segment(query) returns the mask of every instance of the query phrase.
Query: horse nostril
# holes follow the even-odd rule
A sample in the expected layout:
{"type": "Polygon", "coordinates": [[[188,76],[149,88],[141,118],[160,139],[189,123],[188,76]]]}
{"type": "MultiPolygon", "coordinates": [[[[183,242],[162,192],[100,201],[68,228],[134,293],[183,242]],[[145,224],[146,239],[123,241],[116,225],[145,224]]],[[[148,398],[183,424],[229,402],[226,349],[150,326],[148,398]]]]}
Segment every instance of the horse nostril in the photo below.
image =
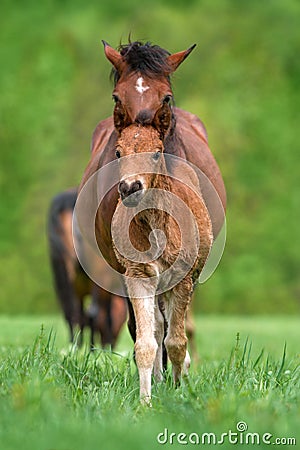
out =
{"type": "Polygon", "coordinates": [[[143,185],[141,181],[139,180],[137,180],[133,182],[129,185],[126,181],[122,180],[119,184],[118,187],[118,191],[122,199],[122,200],[133,194],[134,194],[143,189],[143,185]]]}
{"type": "Polygon", "coordinates": [[[128,191],[127,183],[123,180],[121,181],[120,182],[118,188],[119,193],[122,197],[126,195],[126,191],[127,193],[128,191]]]}
{"type": "Polygon", "coordinates": [[[130,194],[133,193],[138,192],[136,191],[142,190],[143,187],[141,182],[140,180],[136,180],[130,187],[130,194]]]}
{"type": "Polygon", "coordinates": [[[148,109],[144,109],[139,112],[136,117],[135,120],[136,123],[143,125],[151,124],[154,115],[153,111],[152,111],[148,109]]]}

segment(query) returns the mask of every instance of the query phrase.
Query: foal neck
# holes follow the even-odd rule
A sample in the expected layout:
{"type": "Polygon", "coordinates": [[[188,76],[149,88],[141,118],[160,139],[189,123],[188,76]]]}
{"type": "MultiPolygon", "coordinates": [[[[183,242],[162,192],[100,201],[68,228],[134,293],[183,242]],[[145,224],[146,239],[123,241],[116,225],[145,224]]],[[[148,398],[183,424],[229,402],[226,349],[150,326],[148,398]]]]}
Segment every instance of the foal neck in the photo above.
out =
{"type": "Polygon", "coordinates": [[[151,187],[151,193],[154,197],[155,208],[148,208],[139,213],[137,217],[139,222],[143,224],[148,226],[151,230],[158,229],[165,230],[163,231],[167,232],[169,221],[169,216],[168,212],[170,212],[172,207],[169,195],[165,195],[163,194],[172,191],[172,186],[170,180],[168,176],[159,174],[154,181],[151,187]]]}

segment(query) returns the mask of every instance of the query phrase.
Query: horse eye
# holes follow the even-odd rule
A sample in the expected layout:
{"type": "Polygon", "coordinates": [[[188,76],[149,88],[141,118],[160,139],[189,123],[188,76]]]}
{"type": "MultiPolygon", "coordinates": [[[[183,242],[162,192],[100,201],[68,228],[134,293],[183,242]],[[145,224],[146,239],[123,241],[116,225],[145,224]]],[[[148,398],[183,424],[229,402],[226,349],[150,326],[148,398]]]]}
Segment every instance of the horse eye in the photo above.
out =
{"type": "Polygon", "coordinates": [[[160,159],[161,151],[158,151],[154,153],[153,158],[155,161],[158,161],[159,157],[160,159]]]}
{"type": "Polygon", "coordinates": [[[172,96],[170,95],[166,95],[163,100],[163,103],[168,104],[171,102],[172,96]]]}
{"type": "Polygon", "coordinates": [[[116,103],[120,101],[119,97],[115,94],[113,94],[112,97],[113,101],[116,103]]]}
{"type": "Polygon", "coordinates": [[[116,150],[115,154],[117,158],[120,158],[121,156],[121,154],[119,150],[116,150]]]}

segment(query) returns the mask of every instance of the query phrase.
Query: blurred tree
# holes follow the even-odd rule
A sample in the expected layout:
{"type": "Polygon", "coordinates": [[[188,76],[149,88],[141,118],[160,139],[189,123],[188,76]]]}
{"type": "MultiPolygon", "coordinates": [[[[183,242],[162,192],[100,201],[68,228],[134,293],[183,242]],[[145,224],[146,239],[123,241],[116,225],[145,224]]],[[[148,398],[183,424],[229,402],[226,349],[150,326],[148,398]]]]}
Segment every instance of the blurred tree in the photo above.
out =
{"type": "Polygon", "coordinates": [[[90,136],[97,122],[111,114],[112,109],[109,65],[103,55],[100,39],[104,38],[114,46],[126,41],[131,30],[133,39],[146,39],[173,51],[181,50],[196,42],[199,46],[173,79],[177,105],[198,115],[207,126],[210,144],[223,172],[228,192],[228,239],[223,259],[215,274],[199,291],[198,307],[203,311],[229,313],[292,313],[299,311],[300,283],[298,274],[300,265],[298,229],[299,215],[299,159],[297,127],[299,122],[299,99],[300,5],[298,0],[237,2],[233,0],[197,1],[169,0],[163,3],[155,0],[146,5],[133,0],[85,3],[79,0],[56,0],[15,2],[4,0],[1,7],[0,29],[1,87],[0,111],[1,169],[0,240],[1,258],[0,270],[1,284],[0,312],[52,312],[57,306],[52,288],[45,235],[45,221],[50,198],[59,191],[78,184],[89,157],[90,136]]]}

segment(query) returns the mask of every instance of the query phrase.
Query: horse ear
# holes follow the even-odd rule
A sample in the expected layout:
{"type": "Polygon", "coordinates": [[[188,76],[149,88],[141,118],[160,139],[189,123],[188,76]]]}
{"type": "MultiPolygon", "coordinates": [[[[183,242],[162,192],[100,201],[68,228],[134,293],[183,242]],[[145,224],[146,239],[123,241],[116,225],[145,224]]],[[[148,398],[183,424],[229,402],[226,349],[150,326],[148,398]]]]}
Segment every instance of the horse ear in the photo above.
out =
{"type": "Polygon", "coordinates": [[[168,73],[173,73],[178,67],[187,57],[196,46],[196,44],[194,44],[188,49],[187,50],[176,53],[173,54],[167,57],[167,64],[168,64],[170,68],[170,72],[168,73]]]}
{"type": "Polygon", "coordinates": [[[163,139],[169,130],[170,128],[172,116],[171,110],[169,106],[165,103],[156,113],[153,120],[153,126],[159,131],[161,139],[163,139]]]}
{"type": "Polygon", "coordinates": [[[115,106],[114,111],[113,118],[114,116],[114,123],[116,130],[120,133],[121,133],[123,129],[127,127],[131,122],[129,117],[121,102],[118,101],[115,106]]]}
{"type": "Polygon", "coordinates": [[[108,59],[115,68],[117,71],[122,72],[124,64],[123,58],[122,57],[120,53],[109,45],[108,43],[103,40],[102,41],[102,42],[104,46],[104,50],[106,58],[108,59]]]}

